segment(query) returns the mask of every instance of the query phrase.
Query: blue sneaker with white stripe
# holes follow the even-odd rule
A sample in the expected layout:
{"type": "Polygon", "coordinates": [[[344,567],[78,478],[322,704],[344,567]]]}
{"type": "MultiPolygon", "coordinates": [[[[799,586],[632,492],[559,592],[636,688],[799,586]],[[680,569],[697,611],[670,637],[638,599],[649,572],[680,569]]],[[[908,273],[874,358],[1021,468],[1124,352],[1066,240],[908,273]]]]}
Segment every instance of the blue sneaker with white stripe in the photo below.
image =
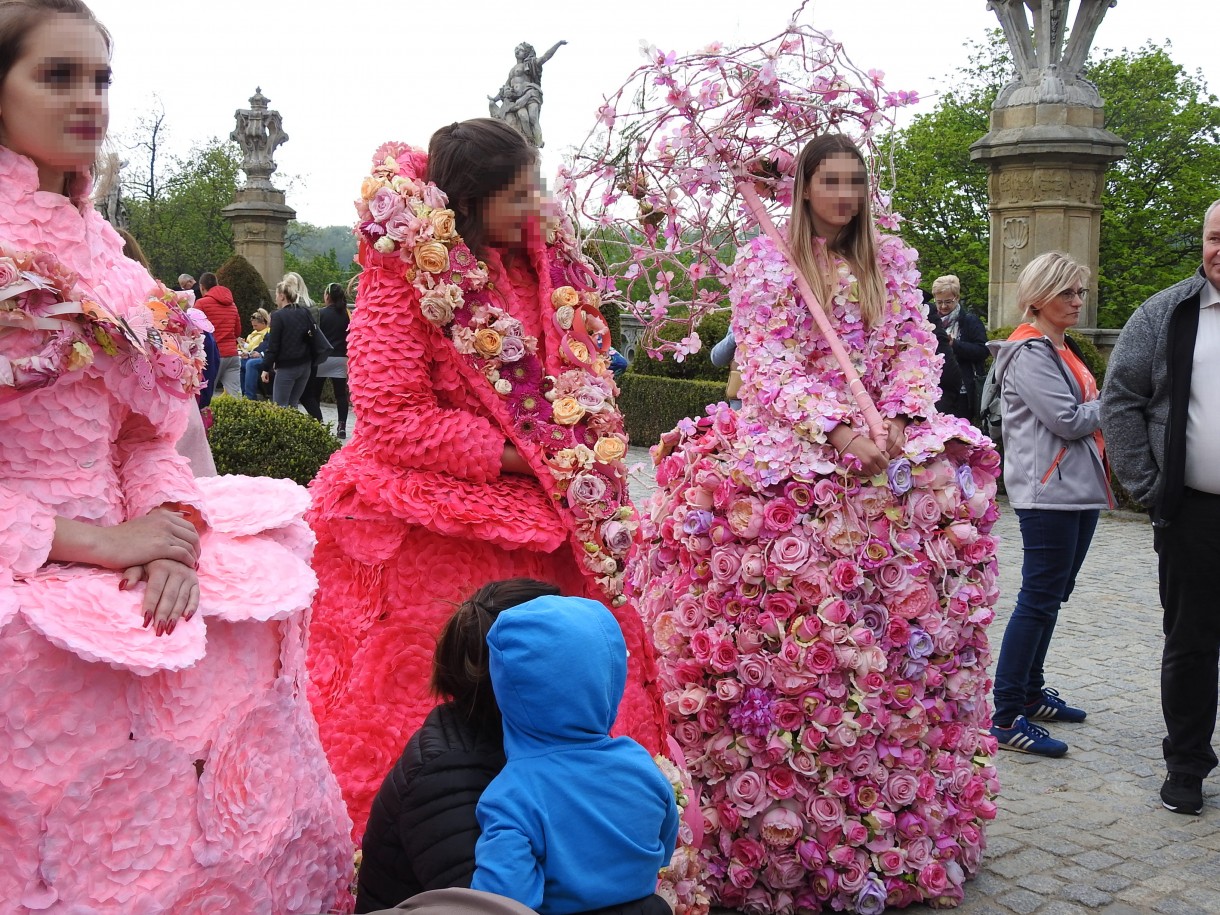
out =
{"type": "Polygon", "coordinates": [[[992,726],[990,732],[997,740],[1000,748],[1014,751],[1054,758],[1063,757],[1068,751],[1068,744],[1051,737],[1046,729],[1034,724],[1023,715],[1016,717],[1011,727],[992,726]]]}
{"type": "Polygon", "coordinates": [[[1044,688],[1039,699],[1025,706],[1025,717],[1031,721],[1053,721],[1065,723],[1081,723],[1087,718],[1087,714],[1084,710],[1070,706],[1061,698],[1059,692],[1053,689],[1044,688]]]}

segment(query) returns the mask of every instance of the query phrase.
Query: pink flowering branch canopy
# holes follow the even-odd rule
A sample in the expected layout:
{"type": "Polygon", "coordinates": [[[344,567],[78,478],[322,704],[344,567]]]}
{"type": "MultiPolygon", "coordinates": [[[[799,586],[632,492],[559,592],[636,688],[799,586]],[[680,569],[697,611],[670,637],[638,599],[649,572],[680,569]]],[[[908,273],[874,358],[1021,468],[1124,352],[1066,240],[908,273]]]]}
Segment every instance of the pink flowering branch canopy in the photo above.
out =
{"type": "MultiPolygon", "coordinates": [[[[599,108],[598,123],[561,174],[560,195],[569,201],[575,221],[602,250],[608,274],[631,280],[626,304],[644,325],[642,344],[654,356],[671,351],[678,360],[702,347],[695,329],[703,316],[726,307],[723,281],[738,245],[792,206],[795,155],[808,139],[831,130],[849,134],[861,145],[874,178],[881,170],[874,133],[892,127],[894,111],[919,100],[914,93],[885,91],[883,73],[857,69],[830,35],[801,22],[804,4],[782,32],[768,40],[728,50],[718,43],[685,57],[645,47],[647,61],[599,108]],[[757,192],[757,206],[744,206],[737,187],[741,178],[757,192]]],[[[878,193],[878,213],[887,211],[885,195],[878,193]]],[[[884,215],[881,224],[893,227],[897,219],[884,215]]]]}

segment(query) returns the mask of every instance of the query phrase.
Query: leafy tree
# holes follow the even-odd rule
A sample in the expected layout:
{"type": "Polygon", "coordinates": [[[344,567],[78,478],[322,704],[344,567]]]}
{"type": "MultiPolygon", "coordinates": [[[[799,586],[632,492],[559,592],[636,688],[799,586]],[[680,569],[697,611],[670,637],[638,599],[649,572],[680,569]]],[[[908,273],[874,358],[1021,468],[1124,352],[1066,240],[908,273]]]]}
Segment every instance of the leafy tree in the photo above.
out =
{"type": "Polygon", "coordinates": [[[233,254],[233,231],[221,211],[234,200],[241,160],[236,144],[215,138],[196,148],[186,157],[168,157],[163,153],[167,127],[163,111],[145,120],[131,149],[143,156],[124,174],[123,188],[130,228],[151,262],[152,272],[176,289],[176,277],[184,272],[197,277],[202,272],[215,269],[233,254]]]}
{"type": "MultiPolygon", "coordinates": [[[[1184,277],[1198,265],[1202,213],[1215,195],[1215,177],[1220,171],[1220,112],[1200,73],[1190,75],[1170,58],[1168,50],[1147,45],[1138,51],[1107,52],[1090,63],[1085,74],[1096,83],[1106,104],[1106,126],[1129,143],[1127,158],[1111,166],[1106,175],[1101,233],[1098,324],[1103,327],[1122,327],[1130,313],[1151,293],[1184,277]]],[[[1010,77],[1011,66],[1001,32],[995,30],[988,43],[975,45],[968,64],[957,72],[958,84],[941,96],[935,108],[896,134],[892,151],[896,167],[895,208],[907,218],[902,235],[921,252],[921,270],[928,283],[938,274],[955,273],[962,279],[963,300],[983,312],[987,298],[988,257],[987,168],[969,161],[969,145],[988,131],[991,102],[1010,77]]]]}
{"type": "Polygon", "coordinates": [[[260,274],[245,257],[234,254],[216,272],[218,283],[231,291],[241,315],[243,335],[247,335],[252,331],[250,315],[259,308],[266,308],[269,312],[275,309],[274,300],[260,274]]]}

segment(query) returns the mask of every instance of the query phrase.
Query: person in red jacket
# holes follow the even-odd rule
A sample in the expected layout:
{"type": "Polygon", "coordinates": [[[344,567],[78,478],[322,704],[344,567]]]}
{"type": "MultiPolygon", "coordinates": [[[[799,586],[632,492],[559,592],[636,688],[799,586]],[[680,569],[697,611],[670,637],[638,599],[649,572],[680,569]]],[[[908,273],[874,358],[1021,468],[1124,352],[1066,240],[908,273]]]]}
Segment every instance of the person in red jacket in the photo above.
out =
{"type": "Polygon", "coordinates": [[[242,334],[240,315],[232,294],[228,288],[217,284],[215,273],[205,272],[199,277],[199,286],[204,294],[194,305],[204,312],[214,327],[214,337],[220,357],[220,366],[217,382],[229,396],[241,397],[241,365],[237,341],[242,334]]]}

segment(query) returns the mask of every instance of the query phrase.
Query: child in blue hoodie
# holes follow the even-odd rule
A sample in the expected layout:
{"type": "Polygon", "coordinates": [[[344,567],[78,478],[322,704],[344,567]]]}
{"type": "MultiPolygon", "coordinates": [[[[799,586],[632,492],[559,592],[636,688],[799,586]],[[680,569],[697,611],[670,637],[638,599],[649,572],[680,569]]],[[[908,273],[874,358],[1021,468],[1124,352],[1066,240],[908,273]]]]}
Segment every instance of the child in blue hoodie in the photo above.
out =
{"type": "Polygon", "coordinates": [[[502,717],[506,766],[483,793],[475,810],[482,831],[475,850],[476,868],[470,888],[510,897],[545,915],[569,915],[644,899],[654,892],[659,869],[668,864],[675,847],[679,822],[673,789],[645,749],[629,737],[609,737],[626,681],[627,650],[617,621],[603,605],[583,598],[544,596],[502,611],[488,634],[490,676],[502,717]]]}

